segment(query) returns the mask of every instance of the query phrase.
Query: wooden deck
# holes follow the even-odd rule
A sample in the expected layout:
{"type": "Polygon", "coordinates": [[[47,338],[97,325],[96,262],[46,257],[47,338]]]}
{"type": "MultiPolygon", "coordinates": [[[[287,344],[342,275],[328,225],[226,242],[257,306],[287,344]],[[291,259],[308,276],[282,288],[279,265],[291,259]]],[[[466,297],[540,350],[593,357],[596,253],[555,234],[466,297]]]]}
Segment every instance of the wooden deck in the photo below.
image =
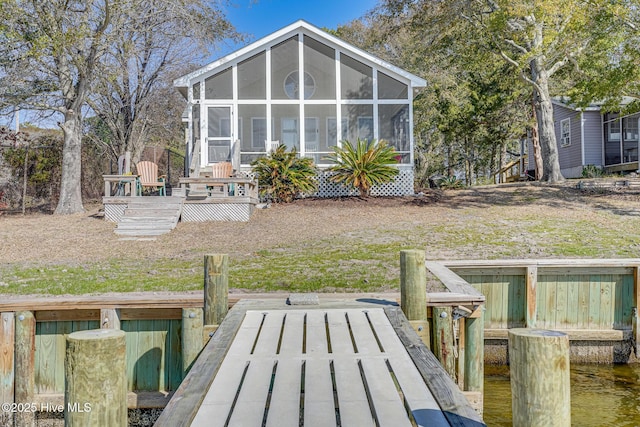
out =
{"type": "Polygon", "coordinates": [[[433,355],[422,343],[398,307],[357,307],[256,310],[243,300],[231,310],[158,420],[156,426],[390,426],[484,426],[483,422],[433,355]]]}

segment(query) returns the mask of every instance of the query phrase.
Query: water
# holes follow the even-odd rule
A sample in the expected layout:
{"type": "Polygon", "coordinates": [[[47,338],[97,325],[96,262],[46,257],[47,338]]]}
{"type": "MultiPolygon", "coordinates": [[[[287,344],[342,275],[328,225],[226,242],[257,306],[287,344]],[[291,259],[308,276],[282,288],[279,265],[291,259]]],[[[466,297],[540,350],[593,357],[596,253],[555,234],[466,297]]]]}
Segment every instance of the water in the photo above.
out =
{"type": "MultiPolygon", "coordinates": [[[[573,426],[614,427],[640,427],[640,366],[628,365],[571,365],[571,420],[573,426]]],[[[512,427],[511,408],[511,394],[508,366],[493,366],[485,365],[484,420],[489,427],[512,427]]]]}

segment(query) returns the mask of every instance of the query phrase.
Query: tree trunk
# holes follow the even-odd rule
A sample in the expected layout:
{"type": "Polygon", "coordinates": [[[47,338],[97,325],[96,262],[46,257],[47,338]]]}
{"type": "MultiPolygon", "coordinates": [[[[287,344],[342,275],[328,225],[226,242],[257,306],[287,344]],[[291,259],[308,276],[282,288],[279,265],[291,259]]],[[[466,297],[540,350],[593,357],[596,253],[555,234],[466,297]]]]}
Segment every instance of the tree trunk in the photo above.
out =
{"type": "MultiPolygon", "coordinates": [[[[537,126],[532,126],[531,131],[531,139],[533,150],[532,154],[534,158],[535,170],[535,180],[540,180],[542,176],[543,172],[543,165],[537,126]]],[[[537,116],[534,102],[532,106],[533,117],[537,125],[537,116]]]]}
{"type": "Polygon", "coordinates": [[[71,214],[85,211],[82,204],[81,181],[81,165],[82,129],[81,118],[78,113],[72,111],[65,113],[65,122],[61,125],[64,135],[63,155],[62,166],[62,172],[59,201],[54,214],[71,214]]]}
{"type": "Polygon", "coordinates": [[[535,106],[543,165],[543,172],[541,181],[552,183],[564,181],[564,178],[560,170],[557,145],[554,127],[553,114],[553,108],[549,94],[548,83],[548,75],[543,63],[543,58],[536,58],[530,62],[533,80],[538,84],[535,89],[535,106]]]}

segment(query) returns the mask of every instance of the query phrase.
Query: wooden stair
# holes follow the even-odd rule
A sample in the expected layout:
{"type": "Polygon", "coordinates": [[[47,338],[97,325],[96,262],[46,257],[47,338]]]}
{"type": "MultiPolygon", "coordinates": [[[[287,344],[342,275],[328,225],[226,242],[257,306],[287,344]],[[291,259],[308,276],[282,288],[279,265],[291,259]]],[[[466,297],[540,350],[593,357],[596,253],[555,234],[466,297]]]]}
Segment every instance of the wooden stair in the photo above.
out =
{"type": "Polygon", "coordinates": [[[135,198],[129,203],[115,229],[115,233],[121,236],[134,238],[153,237],[168,233],[175,228],[180,217],[184,200],[184,197],[143,196],[135,198]]]}

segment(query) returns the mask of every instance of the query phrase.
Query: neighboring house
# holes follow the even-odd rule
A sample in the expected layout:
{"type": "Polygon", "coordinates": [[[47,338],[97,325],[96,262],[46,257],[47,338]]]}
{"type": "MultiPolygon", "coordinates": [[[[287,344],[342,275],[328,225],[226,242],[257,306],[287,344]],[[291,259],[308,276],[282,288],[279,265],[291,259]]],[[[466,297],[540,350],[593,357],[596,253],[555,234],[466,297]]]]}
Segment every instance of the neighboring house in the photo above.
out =
{"type": "MultiPolygon", "coordinates": [[[[639,147],[638,128],[640,113],[622,116],[617,113],[602,113],[600,105],[594,104],[582,109],[576,108],[560,100],[554,100],[554,122],[561,172],[565,178],[577,178],[582,176],[582,171],[585,166],[592,165],[603,168],[611,172],[635,171],[639,169],[638,158],[639,147]]],[[[533,155],[529,156],[528,170],[535,170],[533,155]]],[[[628,103],[632,99],[624,99],[623,104],[628,103]]],[[[529,153],[532,153],[531,141],[529,143],[529,153]]]]}
{"type": "MultiPolygon", "coordinates": [[[[183,118],[187,125],[186,143],[189,174],[195,175],[217,161],[232,161],[235,170],[248,170],[252,161],[266,154],[278,144],[296,149],[301,156],[311,157],[321,169],[330,166],[325,157],[343,140],[354,141],[358,138],[385,140],[398,151],[400,174],[387,193],[396,194],[413,194],[413,89],[426,86],[425,80],[392,65],[327,33],[304,21],[298,21],[250,45],[175,80],[174,85],[189,102],[183,118]]],[[[341,192],[331,186],[320,176],[321,190],[331,197],[341,192]]]]}

